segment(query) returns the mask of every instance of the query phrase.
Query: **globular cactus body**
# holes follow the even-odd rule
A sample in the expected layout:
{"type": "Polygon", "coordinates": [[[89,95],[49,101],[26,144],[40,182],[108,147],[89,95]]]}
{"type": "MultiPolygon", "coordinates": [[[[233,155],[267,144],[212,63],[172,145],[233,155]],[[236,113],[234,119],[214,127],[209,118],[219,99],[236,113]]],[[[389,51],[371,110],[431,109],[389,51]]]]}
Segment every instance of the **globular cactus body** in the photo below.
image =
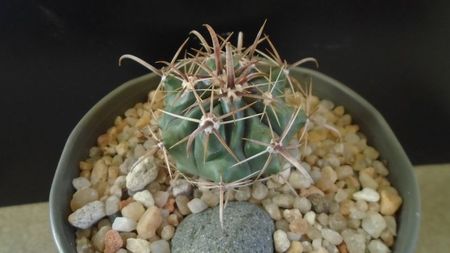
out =
{"type": "MultiPolygon", "coordinates": [[[[246,49],[242,48],[242,39],[241,35],[235,48],[227,39],[219,38],[211,27],[206,24],[212,41],[211,47],[197,31],[192,32],[202,43],[203,49],[183,59],[176,60],[179,50],[173,61],[157,72],[162,78],[159,89],[163,88],[165,105],[159,122],[162,140],[165,149],[176,164],[176,169],[183,174],[189,176],[198,176],[216,183],[231,183],[277,173],[288,165],[293,165],[308,177],[310,177],[300,164],[295,154],[299,149],[295,136],[304,125],[307,119],[304,111],[300,108],[294,108],[287,105],[284,100],[285,89],[291,89],[295,80],[290,77],[288,65],[280,61],[276,51],[269,56],[256,49],[257,45],[268,37],[261,39],[261,29],[252,45],[246,49]]],[[[147,65],[153,70],[153,66],[147,65]]]]}

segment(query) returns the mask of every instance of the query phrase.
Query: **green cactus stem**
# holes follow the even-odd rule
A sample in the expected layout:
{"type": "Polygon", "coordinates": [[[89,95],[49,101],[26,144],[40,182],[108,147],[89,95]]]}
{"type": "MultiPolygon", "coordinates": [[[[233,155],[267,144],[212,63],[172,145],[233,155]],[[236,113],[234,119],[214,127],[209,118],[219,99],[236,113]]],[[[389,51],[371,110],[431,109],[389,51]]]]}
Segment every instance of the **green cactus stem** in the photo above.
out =
{"type": "Polygon", "coordinates": [[[164,92],[164,108],[159,123],[161,131],[161,145],[176,165],[176,169],[184,175],[201,177],[215,183],[228,183],[239,182],[245,179],[254,179],[278,173],[288,166],[293,166],[311,180],[308,173],[292,153],[299,152],[297,134],[307,121],[307,116],[303,108],[289,107],[284,100],[285,89],[293,89],[298,82],[289,75],[289,68],[309,61],[316,62],[313,58],[307,58],[291,65],[286,64],[281,58],[270,40],[262,34],[264,24],[260,29],[253,43],[247,48],[243,47],[242,33],[239,33],[237,45],[233,46],[229,41],[231,37],[223,38],[217,35],[210,25],[205,25],[210,37],[212,45],[197,31],[190,32],[201,42],[202,49],[186,52],[184,59],[178,59],[182,49],[186,45],[187,39],[177,52],[171,62],[165,62],[165,67],[158,69],[134,56],[124,55],[121,59],[128,58],[137,61],[161,77],[161,82],[157,89],[164,92]],[[269,44],[271,50],[266,53],[257,48],[263,41],[269,44]]]}

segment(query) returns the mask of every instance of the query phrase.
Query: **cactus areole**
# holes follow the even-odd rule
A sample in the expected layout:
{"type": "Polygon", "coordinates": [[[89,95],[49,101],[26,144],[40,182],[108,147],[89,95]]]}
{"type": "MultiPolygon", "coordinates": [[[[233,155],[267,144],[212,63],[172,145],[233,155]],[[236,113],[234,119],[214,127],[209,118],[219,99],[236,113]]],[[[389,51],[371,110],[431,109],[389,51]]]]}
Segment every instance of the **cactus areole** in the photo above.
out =
{"type": "Polygon", "coordinates": [[[171,62],[163,62],[165,66],[158,69],[136,57],[131,55],[123,55],[120,60],[127,58],[137,61],[162,77],[156,92],[164,92],[164,108],[159,119],[161,146],[175,164],[176,170],[186,176],[197,176],[215,183],[229,183],[257,179],[278,173],[292,165],[310,179],[308,172],[302,167],[298,157],[299,149],[299,132],[308,120],[304,108],[287,106],[284,99],[285,89],[295,89],[299,82],[289,75],[289,68],[310,61],[317,63],[313,58],[307,58],[290,65],[283,61],[267,36],[262,36],[263,24],[253,43],[249,47],[243,48],[243,35],[239,33],[236,46],[228,42],[231,37],[221,38],[209,25],[205,25],[209,33],[211,44],[197,31],[190,32],[201,42],[201,49],[186,52],[184,58],[178,58],[187,41],[179,49],[171,62]],[[271,50],[261,51],[258,47],[264,41],[271,50]]]}

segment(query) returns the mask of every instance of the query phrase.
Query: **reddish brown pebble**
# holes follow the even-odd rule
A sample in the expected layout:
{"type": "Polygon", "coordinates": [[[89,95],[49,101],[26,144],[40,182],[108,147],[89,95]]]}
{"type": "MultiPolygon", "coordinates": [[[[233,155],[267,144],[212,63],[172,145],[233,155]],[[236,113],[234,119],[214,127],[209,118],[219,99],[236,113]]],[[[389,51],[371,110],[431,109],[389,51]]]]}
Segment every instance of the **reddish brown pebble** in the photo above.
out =
{"type": "Polygon", "coordinates": [[[126,206],[134,201],[131,197],[128,198],[124,200],[121,200],[119,204],[119,206],[120,210],[124,208],[126,206]]]}
{"type": "Polygon", "coordinates": [[[165,206],[163,207],[169,211],[169,213],[170,213],[174,212],[175,208],[175,200],[174,198],[170,198],[167,202],[165,206]]]}
{"type": "Polygon", "coordinates": [[[337,246],[337,247],[339,251],[339,253],[348,253],[348,250],[346,245],[345,242],[342,242],[341,244],[337,246]]]}
{"type": "Polygon", "coordinates": [[[117,231],[113,230],[110,230],[106,233],[105,238],[105,248],[104,252],[107,253],[114,253],[120,249],[123,245],[123,241],[120,235],[117,231]]]}

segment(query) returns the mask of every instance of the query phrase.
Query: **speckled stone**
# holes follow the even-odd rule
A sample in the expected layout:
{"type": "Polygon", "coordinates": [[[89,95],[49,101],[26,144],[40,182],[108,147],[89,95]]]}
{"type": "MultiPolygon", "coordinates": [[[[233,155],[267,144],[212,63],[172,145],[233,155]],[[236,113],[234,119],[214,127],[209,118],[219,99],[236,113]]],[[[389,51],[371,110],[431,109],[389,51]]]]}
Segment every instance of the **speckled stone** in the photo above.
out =
{"type": "Polygon", "coordinates": [[[255,205],[245,202],[233,202],[228,204],[224,211],[224,227],[222,230],[219,219],[219,208],[217,207],[197,214],[193,214],[189,216],[180,223],[172,240],[172,253],[223,252],[231,252],[235,253],[242,252],[273,252],[273,234],[275,227],[273,222],[269,215],[262,209],[255,205]]]}

